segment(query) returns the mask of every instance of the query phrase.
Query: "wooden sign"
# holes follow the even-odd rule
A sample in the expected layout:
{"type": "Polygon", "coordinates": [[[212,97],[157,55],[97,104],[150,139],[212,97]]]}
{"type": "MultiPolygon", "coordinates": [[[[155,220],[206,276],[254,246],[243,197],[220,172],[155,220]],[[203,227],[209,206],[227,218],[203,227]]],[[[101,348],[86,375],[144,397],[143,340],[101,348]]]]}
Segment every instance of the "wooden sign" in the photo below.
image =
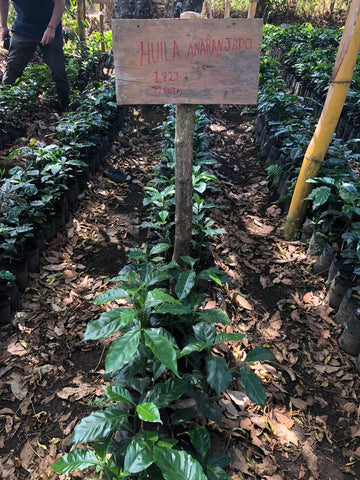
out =
{"type": "Polygon", "coordinates": [[[255,104],[257,100],[261,43],[262,37],[262,19],[160,19],[140,20],[114,19],[112,22],[117,100],[117,104],[163,104],[167,103],[186,104],[255,104]]]}

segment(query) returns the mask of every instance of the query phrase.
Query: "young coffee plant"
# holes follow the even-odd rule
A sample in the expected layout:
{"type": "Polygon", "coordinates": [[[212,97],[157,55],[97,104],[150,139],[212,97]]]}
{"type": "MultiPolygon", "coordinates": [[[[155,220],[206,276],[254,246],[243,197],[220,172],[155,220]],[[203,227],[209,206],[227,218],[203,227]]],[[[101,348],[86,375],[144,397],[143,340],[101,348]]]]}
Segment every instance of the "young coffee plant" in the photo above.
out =
{"type": "Polygon", "coordinates": [[[240,365],[230,368],[225,358],[212,354],[213,347],[221,342],[240,341],[245,337],[240,333],[218,332],[216,326],[231,323],[226,313],[218,309],[204,309],[204,300],[201,294],[204,282],[209,286],[214,282],[219,285],[227,278],[216,267],[197,272],[193,269],[197,261],[189,257],[182,258],[190,268],[184,271],[173,261],[167,264],[159,263],[158,255],[170,246],[160,243],[149,251],[146,247],[131,250],[129,255],[134,263],[125,267],[113,281],[117,283],[113,288],[101,294],[93,301],[97,304],[113,303],[120,299],[127,299],[127,306],[115,306],[88,324],[83,341],[98,340],[121,331],[121,335],[111,343],[105,361],[105,379],[109,384],[103,388],[110,405],[103,410],[93,412],[76,426],[71,442],[75,444],[90,444],[90,449],[74,449],[53,465],[55,472],[67,474],[73,470],[95,466],[97,472],[102,472],[102,478],[115,479],[131,478],[168,480],[176,478],[191,480],[218,480],[230,478],[223,469],[229,463],[225,455],[212,455],[210,449],[210,435],[204,426],[198,426],[200,418],[221,424],[221,409],[214,401],[237,376],[250,399],[264,406],[266,398],[261,381],[250,368],[254,361],[271,360],[274,356],[262,346],[251,350],[240,365]],[[181,424],[188,433],[196,455],[187,452],[174,434],[174,428],[181,424]],[[181,398],[193,399],[191,408],[174,409],[170,407],[181,398]]]}

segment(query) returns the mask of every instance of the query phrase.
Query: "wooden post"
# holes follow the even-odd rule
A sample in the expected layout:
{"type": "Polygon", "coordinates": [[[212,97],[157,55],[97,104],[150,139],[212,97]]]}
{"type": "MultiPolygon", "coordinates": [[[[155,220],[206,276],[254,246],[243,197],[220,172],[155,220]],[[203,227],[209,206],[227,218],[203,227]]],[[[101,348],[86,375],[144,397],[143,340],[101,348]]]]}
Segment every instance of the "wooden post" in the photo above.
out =
{"type": "Polygon", "coordinates": [[[314,186],[307,181],[316,176],[321,166],[342,111],[352,78],[360,46],[360,0],[353,0],[350,9],[338,51],[330,84],[324,106],[313,136],[305,154],[300,172],[297,181],[284,228],[285,237],[290,239],[301,227],[305,218],[307,209],[307,198],[314,186]]]}
{"type": "Polygon", "coordinates": [[[225,0],[225,10],[224,17],[225,19],[229,19],[230,17],[230,13],[231,7],[230,0],[225,0]]]}
{"type": "Polygon", "coordinates": [[[248,18],[255,18],[255,16],[257,5],[257,0],[250,0],[248,11],[247,19],[248,18]]]}
{"type": "Polygon", "coordinates": [[[85,0],[77,0],[77,18],[78,28],[79,38],[81,42],[85,42],[86,38],[85,33],[85,23],[84,25],[85,19],[85,0]]]}
{"type": "MultiPolygon", "coordinates": [[[[185,268],[185,264],[181,261],[181,257],[189,255],[191,242],[192,226],[193,193],[192,176],[193,154],[193,135],[195,111],[195,105],[178,104],[176,110],[175,137],[175,233],[173,259],[183,267],[185,268]]],[[[200,18],[200,14],[193,12],[184,12],[181,16],[182,19],[187,18],[200,18]]]]}
{"type": "Polygon", "coordinates": [[[104,4],[100,3],[99,10],[99,20],[100,26],[101,44],[101,51],[104,52],[105,52],[104,32],[104,4]]]}

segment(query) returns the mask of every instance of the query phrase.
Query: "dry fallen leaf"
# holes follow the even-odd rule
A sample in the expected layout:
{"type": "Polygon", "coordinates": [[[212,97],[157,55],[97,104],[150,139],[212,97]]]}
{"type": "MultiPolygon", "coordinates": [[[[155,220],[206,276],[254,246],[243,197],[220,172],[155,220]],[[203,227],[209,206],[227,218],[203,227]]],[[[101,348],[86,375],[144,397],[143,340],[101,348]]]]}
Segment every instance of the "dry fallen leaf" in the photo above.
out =
{"type": "Polygon", "coordinates": [[[246,474],[250,474],[249,465],[249,463],[245,458],[242,452],[239,448],[234,448],[232,452],[231,453],[231,467],[236,470],[246,474]]]}
{"type": "Polygon", "coordinates": [[[236,292],[233,295],[233,300],[238,306],[248,310],[253,310],[253,308],[251,304],[249,303],[247,299],[246,299],[240,294],[236,292]]]}
{"type": "Polygon", "coordinates": [[[317,456],[314,454],[313,449],[313,441],[312,439],[308,439],[302,446],[302,453],[303,457],[306,462],[309,469],[314,478],[316,479],[320,478],[319,475],[317,460],[317,456]]]}
{"type": "Polygon", "coordinates": [[[22,400],[27,396],[28,392],[28,380],[31,376],[26,376],[22,374],[17,372],[13,372],[11,375],[11,379],[10,384],[11,391],[15,397],[16,398],[21,401],[22,400]]]}

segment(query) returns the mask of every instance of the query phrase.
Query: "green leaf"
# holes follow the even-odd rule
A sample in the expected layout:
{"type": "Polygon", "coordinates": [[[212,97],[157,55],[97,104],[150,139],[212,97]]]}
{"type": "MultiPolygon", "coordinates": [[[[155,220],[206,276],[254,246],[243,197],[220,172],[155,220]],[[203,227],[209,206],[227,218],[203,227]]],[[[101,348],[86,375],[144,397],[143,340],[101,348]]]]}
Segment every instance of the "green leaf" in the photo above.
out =
{"type": "Polygon", "coordinates": [[[195,259],[189,256],[180,256],[181,260],[182,260],[189,265],[192,270],[194,266],[198,260],[199,259],[195,259]]]}
{"type": "Polygon", "coordinates": [[[163,408],[167,407],[174,401],[178,399],[187,391],[188,385],[186,381],[182,379],[174,378],[170,378],[162,383],[157,383],[152,390],[149,390],[146,394],[144,400],[146,402],[151,402],[155,404],[158,408],[163,408]]]}
{"type": "Polygon", "coordinates": [[[227,363],[225,359],[221,357],[206,357],[207,380],[210,385],[216,392],[219,396],[223,390],[225,390],[230,383],[232,379],[232,374],[227,363]]]}
{"type": "Polygon", "coordinates": [[[125,265],[116,277],[111,278],[110,282],[126,282],[132,284],[138,280],[140,282],[138,286],[138,289],[141,285],[142,281],[140,281],[137,276],[137,274],[135,270],[132,269],[135,268],[131,265],[125,265]]]}
{"type": "Polygon", "coordinates": [[[147,246],[145,245],[143,249],[137,247],[133,248],[130,248],[127,254],[128,258],[130,258],[139,261],[143,260],[144,262],[146,259],[146,252],[147,246]]]}
{"type": "Polygon", "coordinates": [[[155,305],[154,312],[157,313],[161,314],[182,315],[187,315],[191,313],[191,308],[183,305],[179,302],[180,303],[173,303],[171,304],[167,303],[163,303],[156,306],[155,305]]]}
{"type": "Polygon", "coordinates": [[[214,465],[208,465],[206,471],[207,469],[207,472],[208,480],[231,480],[231,478],[221,467],[214,465]]]}
{"type": "Polygon", "coordinates": [[[178,358],[188,355],[194,352],[199,352],[207,348],[209,348],[209,346],[207,343],[197,342],[192,342],[194,343],[190,343],[183,348],[178,358]]]}
{"type": "Polygon", "coordinates": [[[209,309],[201,312],[197,312],[197,314],[201,317],[203,321],[214,323],[220,323],[225,325],[229,325],[231,323],[229,318],[227,314],[221,310],[219,309],[209,309]]]}
{"type": "Polygon", "coordinates": [[[147,287],[158,284],[162,282],[171,278],[172,276],[170,272],[165,271],[161,271],[155,270],[157,271],[148,271],[146,275],[146,283],[147,287]]]}
{"type": "Polygon", "coordinates": [[[152,446],[156,443],[158,442],[159,436],[155,431],[142,430],[141,435],[144,439],[148,445],[152,446]]]}
{"type": "Polygon", "coordinates": [[[171,448],[177,444],[179,440],[167,438],[163,438],[158,441],[158,446],[166,448],[171,448]]]}
{"type": "Polygon", "coordinates": [[[229,282],[229,280],[226,274],[225,274],[220,270],[214,267],[209,268],[202,271],[197,275],[197,279],[200,280],[200,279],[209,281],[212,280],[216,281],[216,283],[229,282]]]}
{"type": "Polygon", "coordinates": [[[107,312],[102,313],[99,318],[88,323],[84,334],[83,341],[92,340],[96,340],[104,338],[118,331],[120,331],[127,325],[133,321],[136,317],[136,312],[131,309],[118,308],[120,309],[114,309],[107,312]]]}
{"type": "Polygon", "coordinates": [[[117,286],[97,296],[92,302],[96,305],[100,305],[120,299],[124,298],[128,298],[129,296],[128,292],[121,287],[117,286]]]}
{"type": "Polygon", "coordinates": [[[272,352],[262,347],[255,347],[247,353],[245,360],[245,363],[259,361],[263,361],[274,360],[274,356],[272,352]]]}
{"type": "Polygon", "coordinates": [[[182,300],[188,296],[193,287],[195,282],[196,274],[193,270],[188,270],[180,273],[175,288],[175,292],[180,301],[181,300],[182,300]]]}
{"type": "Polygon", "coordinates": [[[193,445],[197,452],[201,455],[202,459],[206,456],[210,449],[210,435],[204,426],[194,426],[187,432],[193,445]]]}
{"type": "Polygon", "coordinates": [[[159,211],[159,216],[163,223],[164,222],[165,222],[169,215],[169,211],[165,210],[164,210],[160,212],[159,211]]]}
{"type": "Polygon", "coordinates": [[[245,334],[239,333],[231,333],[221,332],[216,336],[215,341],[214,343],[217,344],[229,341],[241,341],[245,336],[245,334]]]}
{"type": "Polygon", "coordinates": [[[126,452],[124,462],[124,470],[133,473],[138,473],[144,470],[150,466],[153,462],[153,458],[151,449],[147,443],[141,438],[135,438],[128,446],[126,452]]]}
{"type": "Polygon", "coordinates": [[[215,324],[209,324],[202,322],[199,323],[193,326],[193,330],[195,335],[196,340],[201,343],[205,343],[209,346],[213,346],[216,336],[216,329],[215,324]]]}
{"type": "Polygon", "coordinates": [[[203,398],[198,404],[197,402],[198,414],[203,414],[206,418],[219,424],[221,424],[222,411],[220,407],[207,399],[203,398]]]}
{"type": "Polygon", "coordinates": [[[83,470],[91,466],[96,465],[100,463],[95,454],[90,450],[86,450],[76,449],[68,454],[64,455],[51,467],[56,473],[60,474],[64,474],[68,475],[71,471],[76,470],[83,470]]]}
{"type": "Polygon", "coordinates": [[[154,255],[165,252],[166,251],[171,247],[171,245],[167,243],[159,243],[153,247],[150,251],[149,255],[154,255]]]}
{"type": "Polygon", "coordinates": [[[261,382],[261,380],[252,370],[245,366],[240,369],[241,379],[241,383],[242,387],[252,402],[253,402],[265,408],[266,398],[265,390],[261,382]]]}
{"type": "Polygon", "coordinates": [[[104,389],[106,396],[110,399],[116,402],[120,402],[134,404],[130,393],[124,388],[120,386],[116,385],[108,385],[110,386],[105,386],[104,389]]]}
{"type": "Polygon", "coordinates": [[[182,425],[186,422],[193,419],[196,415],[196,411],[192,408],[189,407],[184,409],[176,410],[174,414],[173,413],[172,421],[173,425],[182,425]]]}
{"type": "Polygon", "coordinates": [[[154,289],[148,292],[144,308],[150,308],[164,303],[171,304],[180,304],[180,302],[172,296],[169,294],[159,289],[154,289]]]}
{"type": "Polygon", "coordinates": [[[168,368],[175,373],[175,375],[179,377],[177,366],[176,353],[175,349],[169,340],[168,340],[163,336],[158,334],[158,332],[154,329],[144,329],[145,343],[150,349],[157,358],[168,368]]]}
{"type": "Polygon", "coordinates": [[[114,372],[120,370],[123,366],[129,362],[134,355],[137,350],[139,344],[140,338],[140,330],[136,329],[132,329],[121,337],[114,341],[111,345],[107,354],[105,362],[105,373],[114,372]]]}
{"type": "Polygon", "coordinates": [[[217,466],[223,468],[229,466],[230,462],[230,457],[222,453],[218,452],[219,453],[212,454],[207,457],[207,465],[217,466]]]}
{"type": "Polygon", "coordinates": [[[113,430],[117,429],[120,425],[124,424],[129,415],[129,414],[117,407],[109,407],[103,411],[97,411],[92,413],[87,417],[83,418],[79,424],[75,427],[73,435],[70,441],[75,444],[80,443],[86,443],[93,440],[107,437],[113,430]]]}
{"type": "Polygon", "coordinates": [[[153,453],[155,462],[161,470],[165,480],[207,480],[207,479],[200,464],[187,453],[183,451],[179,451],[155,446],[153,453]]]}
{"type": "Polygon", "coordinates": [[[311,199],[312,201],[313,199],[313,209],[315,209],[324,204],[328,201],[331,191],[330,187],[322,186],[321,187],[315,188],[309,195],[306,199],[307,200],[311,199]]]}
{"type": "Polygon", "coordinates": [[[155,404],[151,403],[143,403],[136,406],[136,411],[140,419],[147,422],[158,423],[162,423],[160,416],[160,413],[158,408],[155,404]]]}

